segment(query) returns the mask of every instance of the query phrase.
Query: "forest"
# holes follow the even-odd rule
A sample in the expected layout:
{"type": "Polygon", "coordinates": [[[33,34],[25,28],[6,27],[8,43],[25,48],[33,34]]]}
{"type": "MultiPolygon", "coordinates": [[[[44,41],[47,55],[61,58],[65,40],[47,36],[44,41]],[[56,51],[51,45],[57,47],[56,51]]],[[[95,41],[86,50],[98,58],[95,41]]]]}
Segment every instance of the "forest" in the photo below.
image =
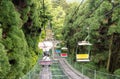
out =
{"type": "Polygon", "coordinates": [[[88,33],[87,28],[89,28],[89,40],[92,44],[90,58],[91,61],[87,63],[80,63],[78,64],[83,64],[88,67],[100,71],[117,75],[120,75],[120,0],[81,0],[81,2],[80,3],[76,2],[71,3],[67,3],[66,0],[0,0],[0,78],[5,79],[17,79],[21,77],[31,70],[34,65],[36,64],[39,57],[42,53],[38,47],[38,42],[44,40],[46,33],[46,28],[50,25],[54,33],[55,39],[63,41],[64,43],[68,48],[69,52],[69,56],[72,60],[72,62],[76,62],[75,59],[75,55],[77,44],[80,40],[81,41],[85,39],[88,33]]]}
{"type": "Polygon", "coordinates": [[[89,40],[93,45],[92,44],[91,55],[91,62],[86,64],[88,65],[87,66],[101,71],[108,72],[116,74],[120,74],[120,60],[119,62],[120,58],[120,45],[119,47],[120,41],[119,42],[120,36],[120,18],[119,20],[120,14],[120,5],[119,0],[86,0],[88,1],[82,2],[81,2],[80,6],[78,3],[78,6],[74,5],[73,6],[69,13],[66,13],[66,16],[67,15],[65,19],[64,26],[62,34],[63,34],[63,38],[69,50],[70,56],[73,57],[73,61],[75,57],[76,46],[77,48],[77,42],[80,41],[84,40],[85,37],[86,39],[87,33],[87,29],[88,27],[90,32],[89,36],[89,40]]]}

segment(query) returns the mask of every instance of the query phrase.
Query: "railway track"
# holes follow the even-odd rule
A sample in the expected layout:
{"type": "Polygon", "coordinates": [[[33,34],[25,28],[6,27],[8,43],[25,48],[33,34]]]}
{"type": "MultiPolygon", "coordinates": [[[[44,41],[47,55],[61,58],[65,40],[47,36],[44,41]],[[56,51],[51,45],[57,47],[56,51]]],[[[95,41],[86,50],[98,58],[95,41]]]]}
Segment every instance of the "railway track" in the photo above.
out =
{"type": "Polygon", "coordinates": [[[52,79],[52,76],[51,71],[49,66],[46,66],[42,67],[42,69],[40,73],[40,78],[38,79],[52,79]]]}
{"type": "Polygon", "coordinates": [[[67,61],[63,58],[60,58],[59,60],[61,67],[66,75],[67,75],[69,79],[89,79],[89,78],[81,74],[73,68],[72,69],[71,65],[69,65],[67,61]]]}
{"type": "Polygon", "coordinates": [[[81,72],[79,72],[72,67],[66,60],[65,58],[62,58],[58,56],[59,57],[55,57],[58,59],[58,62],[52,64],[52,66],[50,67],[47,66],[43,67],[40,73],[40,79],[89,79],[89,78],[81,74],[79,73],[81,72]]]}
{"type": "Polygon", "coordinates": [[[53,79],[69,79],[65,74],[61,68],[59,64],[60,63],[55,63],[51,66],[52,78],[53,79]]]}

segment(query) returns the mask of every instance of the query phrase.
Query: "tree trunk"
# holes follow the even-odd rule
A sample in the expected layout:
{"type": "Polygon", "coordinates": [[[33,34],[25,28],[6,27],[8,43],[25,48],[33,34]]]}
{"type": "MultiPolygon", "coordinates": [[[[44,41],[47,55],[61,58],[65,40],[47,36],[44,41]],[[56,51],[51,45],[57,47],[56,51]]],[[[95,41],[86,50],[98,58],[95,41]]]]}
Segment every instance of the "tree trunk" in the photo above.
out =
{"type": "Polygon", "coordinates": [[[107,64],[107,70],[109,71],[111,59],[112,49],[113,38],[113,34],[110,39],[109,50],[109,52],[107,64]]]}

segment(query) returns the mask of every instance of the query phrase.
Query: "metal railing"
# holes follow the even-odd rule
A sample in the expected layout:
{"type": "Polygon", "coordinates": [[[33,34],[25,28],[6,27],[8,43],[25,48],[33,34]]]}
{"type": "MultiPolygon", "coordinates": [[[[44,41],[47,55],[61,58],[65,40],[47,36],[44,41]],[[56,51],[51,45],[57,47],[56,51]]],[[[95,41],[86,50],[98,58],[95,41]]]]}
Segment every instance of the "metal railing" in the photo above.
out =
{"type": "Polygon", "coordinates": [[[69,59],[67,59],[70,64],[77,70],[84,75],[89,77],[91,79],[120,79],[120,76],[119,75],[115,75],[102,72],[91,69],[85,66],[81,65],[76,62],[75,61],[73,65],[73,61],[72,63],[69,59]]]}
{"type": "MultiPolygon", "coordinates": [[[[52,73],[52,79],[68,79],[68,77],[66,76],[58,63],[53,63],[50,68],[50,69],[52,73]]],[[[42,68],[41,67],[38,63],[33,67],[33,69],[32,70],[27,73],[27,74],[20,78],[18,79],[40,79],[40,73],[42,68]]]]}
{"type": "Polygon", "coordinates": [[[32,70],[27,73],[27,74],[20,78],[18,79],[39,79],[40,75],[41,65],[40,67],[39,63],[35,63],[37,64],[31,69],[32,70]]]}
{"type": "Polygon", "coordinates": [[[51,67],[52,77],[52,79],[68,79],[68,78],[63,71],[58,63],[54,63],[51,67]]]}

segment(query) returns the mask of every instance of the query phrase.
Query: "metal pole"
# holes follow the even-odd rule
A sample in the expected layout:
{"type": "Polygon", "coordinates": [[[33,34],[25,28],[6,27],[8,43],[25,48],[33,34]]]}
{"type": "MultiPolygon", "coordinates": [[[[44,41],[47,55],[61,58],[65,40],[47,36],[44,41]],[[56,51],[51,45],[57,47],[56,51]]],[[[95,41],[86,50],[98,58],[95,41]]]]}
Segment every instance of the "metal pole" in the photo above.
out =
{"type": "Polygon", "coordinates": [[[54,38],[52,39],[53,45],[52,49],[53,61],[54,59],[54,38]]]}
{"type": "Polygon", "coordinates": [[[94,70],[94,79],[96,79],[96,70],[94,70]]]}
{"type": "Polygon", "coordinates": [[[82,64],[82,73],[84,76],[84,71],[83,66],[82,64]]]}
{"type": "Polygon", "coordinates": [[[31,79],[31,73],[29,71],[29,79],[31,79]]]}
{"type": "Polygon", "coordinates": [[[43,19],[42,17],[43,21],[42,19],[43,23],[43,28],[45,32],[45,36],[46,35],[45,22],[45,1],[43,0],[43,5],[42,3],[43,9],[43,14],[42,12],[43,19]]]}

